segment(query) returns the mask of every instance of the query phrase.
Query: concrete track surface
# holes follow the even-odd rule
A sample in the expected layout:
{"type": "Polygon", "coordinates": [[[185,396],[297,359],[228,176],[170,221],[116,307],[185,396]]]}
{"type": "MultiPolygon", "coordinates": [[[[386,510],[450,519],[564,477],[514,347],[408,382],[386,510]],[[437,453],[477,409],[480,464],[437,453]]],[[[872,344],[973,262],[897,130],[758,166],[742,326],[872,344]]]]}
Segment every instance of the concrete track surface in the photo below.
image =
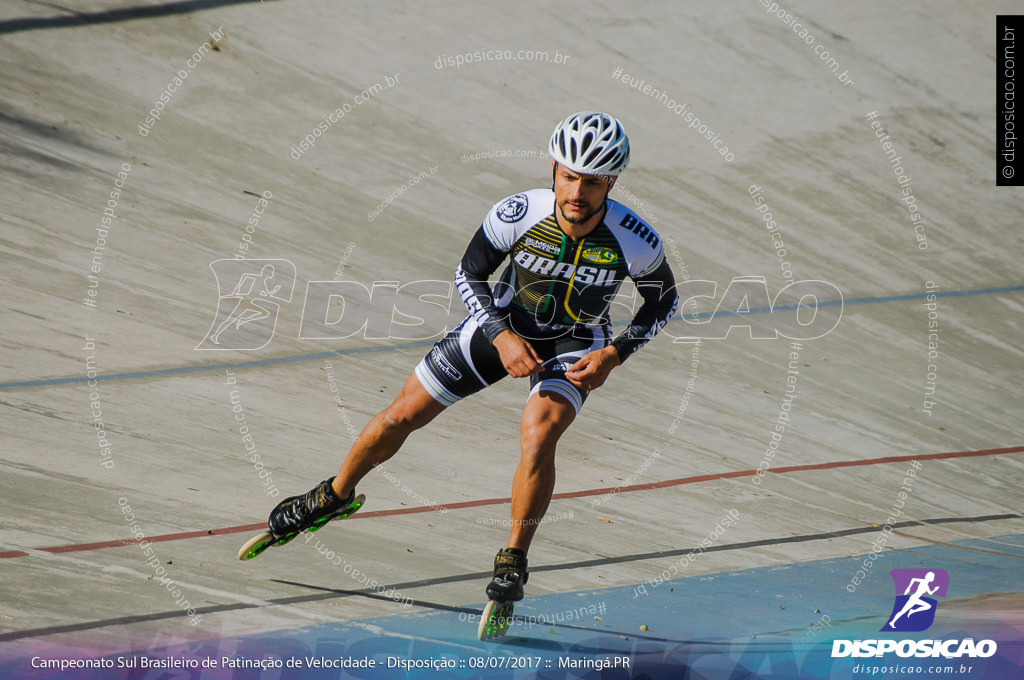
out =
{"type": "MultiPolygon", "coordinates": [[[[1021,189],[995,186],[996,16],[1019,9],[1011,2],[793,2],[777,13],[759,2],[437,3],[205,0],[170,2],[8,0],[0,6],[0,238],[4,351],[0,355],[0,674],[9,677],[859,677],[855,664],[906,665],[902,657],[830,658],[834,640],[989,636],[1000,645],[993,657],[955,658],[979,677],[1020,677],[1023,631],[1024,365],[1021,189]],[[450,409],[359,487],[369,500],[360,515],[243,564],[234,555],[278,500],[333,474],[359,428],[390,401],[438,332],[464,316],[450,283],[456,262],[489,206],[509,194],[549,183],[545,143],[556,121],[578,109],[608,110],[624,121],[632,141],[632,164],[612,193],[659,231],[678,278],[716,284],[597,390],[560,446],[556,495],[530,555],[532,575],[516,624],[503,643],[479,643],[474,626],[493,553],[505,543],[525,384],[510,379],[450,409]],[[894,604],[894,568],[945,569],[950,584],[928,632],[879,633],[894,604]],[[269,318],[207,338],[227,318],[233,283],[262,271],[272,260],[278,291],[252,298],[269,318]],[[372,303],[316,305],[310,281],[347,281],[350,294],[379,282],[426,282],[399,292],[378,283],[372,303]],[[206,668],[62,670],[47,661],[201,659],[206,668]],[[791,281],[819,281],[798,311],[791,281]],[[364,658],[380,662],[375,670],[341,667],[364,658]]],[[[632,287],[614,305],[616,322],[630,318],[632,287]]],[[[885,677],[925,677],[928,671],[895,670],[885,677]]],[[[927,677],[966,677],[957,667],[927,677]]]]}

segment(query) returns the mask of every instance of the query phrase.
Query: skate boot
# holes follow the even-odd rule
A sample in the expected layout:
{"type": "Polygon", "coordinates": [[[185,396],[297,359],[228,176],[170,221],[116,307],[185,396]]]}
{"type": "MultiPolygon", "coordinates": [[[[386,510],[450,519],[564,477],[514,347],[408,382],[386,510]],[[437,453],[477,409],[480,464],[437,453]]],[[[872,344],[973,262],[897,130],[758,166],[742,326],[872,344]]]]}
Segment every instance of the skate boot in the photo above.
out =
{"type": "Polygon", "coordinates": [[[524,598],[524,584],[528,581],[527,558],[524,552],[518,549],[506,548],[497,553],[494,564],[494,574],[486,589],[489,600],[482,614],[477,636],[482,640],[491,640],[501,637],[508,631],[514,620],[514,603],[524,598]]]}
{"type": "Polygon", "coordinates": [[[303,495],[290,497],[282,501],[271,511],[268,522],[270,532],[279,540],[299,533],[307,529],[316,531],[332,519],[344,514],[355,499],[355,490],[352,491],[347,499],[339,499],[332,488],[333,477],[324,481],[303,495]]]}
{"type": "Polygon", "coordinates": [[[352,491],[347,499],[338,499],[332,488],[333,477],[324,481],[305,494],[288,498],[279,503],[271,512],[268,522],[268,530],[251,539],[239,550],[238,557],[242,560],[252,559],[271,546],[280,546],[289,542],[305,530],[316,531],[332,520],[347,518],[359,510],[365,501],[365,497],[352,491]]]}
{"type": "Polygon", "coordinates": [[[524,599],[524,586],[528,579],[527,564],[527,558],[523,551],[513,548],[507,548],[499,551],[495,557],[493,578],[486,588],[486,593],[489,599],[500,601],[518,601],[524,599]]]}

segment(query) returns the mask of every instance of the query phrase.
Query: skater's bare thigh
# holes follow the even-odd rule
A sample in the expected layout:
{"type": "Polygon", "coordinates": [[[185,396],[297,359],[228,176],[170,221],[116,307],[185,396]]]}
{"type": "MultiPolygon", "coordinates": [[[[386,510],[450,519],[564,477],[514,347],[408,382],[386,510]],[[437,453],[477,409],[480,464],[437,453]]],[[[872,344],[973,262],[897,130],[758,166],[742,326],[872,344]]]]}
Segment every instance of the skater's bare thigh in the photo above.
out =
{"type": "Polygon", "coordinates": [[[363,429],[347,455],[332,485],[335,492],[340,498],[346,498],[358,482],[376,466],[390,459],[413,431],[426,425],[446,408],[425,390],[414,373],[407,380],[400,393],[390,405],[374,417],[363,429]]]}
{"type": "Polygon", "coordinates": [[[445,410],[446,406],[435,399],[428,393],[413,372],[407,379],[400,393],[388,408],[384,409],[383,414],[389,425],[403,425],[413,430],[424,426],[445,410]]]}

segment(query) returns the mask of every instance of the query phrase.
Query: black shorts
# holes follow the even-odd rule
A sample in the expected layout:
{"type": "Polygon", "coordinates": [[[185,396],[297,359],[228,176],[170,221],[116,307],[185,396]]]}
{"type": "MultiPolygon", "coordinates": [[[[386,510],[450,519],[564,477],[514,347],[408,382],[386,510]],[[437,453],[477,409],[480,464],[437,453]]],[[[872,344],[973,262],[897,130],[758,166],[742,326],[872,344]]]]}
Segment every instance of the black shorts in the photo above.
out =
{"type": "MultiPolygon", "coordinates": [[[[508,375],[501,361],[499,353],[488,340],[472,316],[467,318],[438,341],[416,367],[415,374],[425,389],[439,402],[448,406],[495,383],[508,375]]],[[[542,390],[559,394],[569,400],[578,413],[589,392],[577,388],[565,378],[565,370],[588,353],[607,346],[611,339],[609,326],[576,327],[571,334],[552,339],[529,341],[545,365],[543,371],[530,377],[531,395],[542,390]]]]}

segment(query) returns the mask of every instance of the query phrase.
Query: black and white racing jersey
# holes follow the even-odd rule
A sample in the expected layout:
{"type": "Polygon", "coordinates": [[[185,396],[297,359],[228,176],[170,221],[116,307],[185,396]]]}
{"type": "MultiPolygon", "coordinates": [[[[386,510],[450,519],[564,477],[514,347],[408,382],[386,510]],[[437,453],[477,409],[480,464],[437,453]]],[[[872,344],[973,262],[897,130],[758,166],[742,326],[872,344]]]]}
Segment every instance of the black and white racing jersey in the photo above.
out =
{"type": "Polygon", "coordinates": [[[627,329],[612,341],[622,361],[652,338],[674,314],[678,300],[671,268],[665,260],[660,236],[627,207],[609,198],[605,217],[594,230],[577,241],[566,235],[557,224],[554,192],[548,189],[536,189],[510,196],[493,207],[474,236],[456,272],[456,282],[464,302],[490,341],[509,328],[527,339],[551,338],[567,333],[577,326],[608,326],[610,304],[627,275],[634,281],[644,301],[627,329]],[[492,290],[487,280],[506,259],[510,261],[492,290]]]}

